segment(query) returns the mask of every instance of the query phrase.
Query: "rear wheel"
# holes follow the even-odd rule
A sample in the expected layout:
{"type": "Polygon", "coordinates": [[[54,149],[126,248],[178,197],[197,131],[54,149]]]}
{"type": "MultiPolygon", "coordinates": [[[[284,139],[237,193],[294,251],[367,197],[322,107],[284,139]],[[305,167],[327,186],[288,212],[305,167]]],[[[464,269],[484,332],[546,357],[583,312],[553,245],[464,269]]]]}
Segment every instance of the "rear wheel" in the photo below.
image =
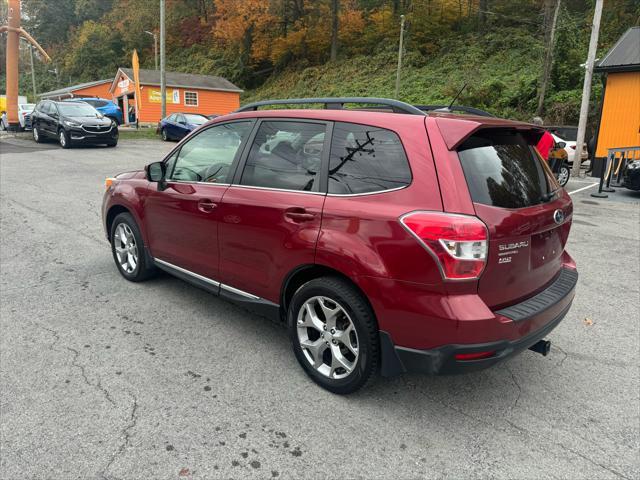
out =
{"type": "Polygon", "coordinates": [[[59,138],[59,142],[62,148],[66,149],[71,148],[71,141],[67,132],[63,129],[62,128],[59,132],[58,136],[59,138]]]}
{"type": "Polygon", "coordinates": [[[161,131],[161,137],[163,141],[168,141],[169,139],[167,132],[165,128],[162,128],[161,131]]]}
{"type": "Polygon", "coordinates": [[[353,285],[342,279],[335,277],[321,277],[305,284],[294,294],[288,310],[288,326],[295,356],[305,371],[317,384],[334,393],[343,394],[352,393],[364,386],[378,368],[379,349],[378,328],[373,312],[364,297],[353,285]]]}
{"type": "Polygon", "coordinates": [[[112,224],[110,235],[113,258],[119,271],[123,277],[130,281],[137,282],[148,279],[156,273],[155,267],[149,264],[141,234],[136,222],[129,213],[122,213],[117,215],[112,224]]]}

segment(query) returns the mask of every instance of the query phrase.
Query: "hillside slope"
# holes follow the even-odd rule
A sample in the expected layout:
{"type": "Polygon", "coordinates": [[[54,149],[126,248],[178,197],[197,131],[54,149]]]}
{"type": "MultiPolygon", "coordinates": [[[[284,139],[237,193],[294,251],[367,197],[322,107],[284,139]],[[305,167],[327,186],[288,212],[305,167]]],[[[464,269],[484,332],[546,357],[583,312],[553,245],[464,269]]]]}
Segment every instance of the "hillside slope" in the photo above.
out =
{"type": "MultiPolygon", "coordinates": [[[[512,32],[488,35],[481,41],[476,37],[467,37],[446,43],[437,53],[429,57],[411,52],[405,54],[401,80],[400,99],[414,104],[448,103],[465,82],[470,82],[457,103],[480,108],[503,117],[531,120],[536,103],[536,87],[544,53],[544,48],[539,39],[525,33],[512,32]]],[[[242,99],[243,103],[264,99],[322,96],[367,96],[394,97],[397,55],[390,46],[384,52],[373,55],[362,55],[318,66],[299,69],[290,69],[274,75],[261,87],[245,92],[242,99]]],[[[574,104],[579,95],[564,95],[574,104]]],[[[550,98],[549,112],[554,110],[552,103],[558,99],[550,98]]]]}

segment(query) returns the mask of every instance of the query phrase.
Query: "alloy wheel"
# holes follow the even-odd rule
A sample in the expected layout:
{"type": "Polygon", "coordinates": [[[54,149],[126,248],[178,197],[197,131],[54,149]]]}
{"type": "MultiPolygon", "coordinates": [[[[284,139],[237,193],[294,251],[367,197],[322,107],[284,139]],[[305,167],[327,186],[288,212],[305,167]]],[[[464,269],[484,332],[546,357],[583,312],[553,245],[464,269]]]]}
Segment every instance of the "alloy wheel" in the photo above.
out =
{"type": "Polygon", "coordinates": [[[558,183],[562,186],[563,186],[568,182],[569,176],[569,169],[566,167],[561,167],[560,171],[558,173],[558,183]]]}
{"type": "Polygon", "coordinates": [[[138,264],[138,249],[136,244],[135,237],[129,225],[122,223],[116,227],[113,240],[118,262],[123,271],[130,274],[134,272],[138,264]]]}
{"type": "Polygon", "coordinates": [[[66,146],[66,138],[65,134],[63,130],[61,130],[59,134],[59,138],[60,144],[63,148],[64,147],[66,146]]]}
{"type": "Polygon", "coordinates": [[[325,296],[314,296],[306,301],[300,308],[297,318],[297,337],[305,358],[314,369],[323,376],[333,379],[339,379],[347,377],[356,367],[359,355],[359,346],[357,333],[354,324],[345,309],[335,301],[325,296]]]}
{"type": "Polygon", "coordinates": [[[39,139],[39,133],[37,128],[35,126],[33,129],[33,136],[35,141],[37,142],[39,139]]]}

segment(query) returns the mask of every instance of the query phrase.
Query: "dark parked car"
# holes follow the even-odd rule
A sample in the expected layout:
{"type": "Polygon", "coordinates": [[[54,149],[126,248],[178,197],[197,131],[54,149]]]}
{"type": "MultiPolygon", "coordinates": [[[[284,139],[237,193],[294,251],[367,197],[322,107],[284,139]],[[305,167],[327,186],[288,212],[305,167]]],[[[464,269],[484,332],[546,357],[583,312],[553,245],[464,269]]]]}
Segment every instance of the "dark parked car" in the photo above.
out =
{"type": "Polygon", "coordinates": [[[206,116],[192,113],[175,113],[166,117],[159,122],[158,131],[164,141],[173,140],[179,140],[183,138],[191,132],[209,120],[206,116]]]}
{"type": "Polygon", "coordinates": [[[624,172],[623,179],[623,186],[631,190],[640,191],[640,161],[633,161],[628,164],[624,172]]]}
{"type": "Polygon", "coordinates": [[[44,100],[38,103],[31,116],[32,130],[34,140],[39,143],[49,139],[57,139],[63,148],[70,148],[75,145],[86,144],[116,146],[118,141],[118,128],[114,121],[105,117],[90,105],[84,102],[57,102],[49,100],[44,100]]]}
{"type": "Polygon", "coordinates": [[[537,126],[493,118],[424,111],[393,99],[299,99],[255,103],[205,124],[160,160],[141,170],[107,179],[102,211],[105,230],[117,268],[124,278],[138,283],[161,269],[220,296],[287,323],[295,357],[309,376],[322,387],[337,393],[350,393],[364,385],[378,370],[385,377],[409,371],[440,374],[481,370],[527,349],[546,355],[551,343],[543,339],[561,322],[571,306],[578,276],[575,263],[565,249],[572,222],[572,200],[533,149],[543,132],[537,126]],[[342,103],[379,104],[392,107],[396,113],[342,109],[342,103]],[[326,109],[257,110],[268,105],[326,103],[326,109]]]}

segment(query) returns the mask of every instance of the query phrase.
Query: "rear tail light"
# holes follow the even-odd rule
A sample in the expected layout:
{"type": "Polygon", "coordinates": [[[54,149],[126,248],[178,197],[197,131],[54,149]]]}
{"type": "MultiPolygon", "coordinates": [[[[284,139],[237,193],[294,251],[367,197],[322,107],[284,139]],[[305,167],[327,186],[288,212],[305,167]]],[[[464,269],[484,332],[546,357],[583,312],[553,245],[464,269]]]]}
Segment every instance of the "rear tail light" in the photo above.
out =
{"type": "Polygon", "coordinates": [[[476,217],[456,214],[449,214],[438,212],[416,211],[404,215],[400,218],[400,222],[411,235],[418,240],[421,244],[435,259],[445,280],[469,280],[479,278],[485,266],[487,257],[488,233],[485,224],[476,217]]]}

